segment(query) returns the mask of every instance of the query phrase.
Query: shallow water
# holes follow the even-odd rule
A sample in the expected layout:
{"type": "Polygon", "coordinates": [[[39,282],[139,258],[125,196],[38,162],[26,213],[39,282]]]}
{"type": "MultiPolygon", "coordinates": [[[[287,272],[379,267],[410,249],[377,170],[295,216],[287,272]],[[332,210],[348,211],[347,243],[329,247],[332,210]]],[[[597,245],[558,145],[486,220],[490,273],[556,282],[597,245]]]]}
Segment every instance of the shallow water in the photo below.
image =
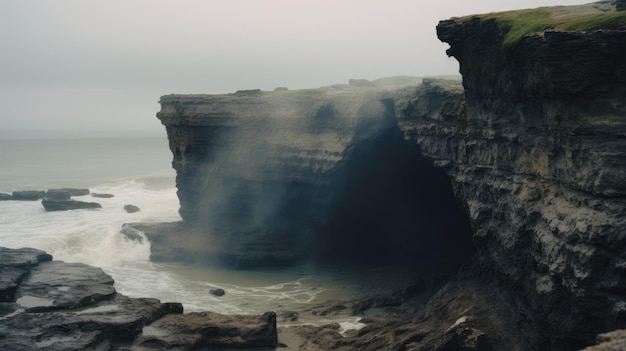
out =
{"type": "MultiPolygon", "coordinates": [[[[77,200],[99,202],[103,209],[46,212],[39,201],[0,201],[0,246],[13,248],[30,247],[41,249],[53,255],[54,259],[69,262],[80,262],[100,267],[114,278],[116,291],[131,297],[153,297],[165,302],[182,302],[186,312],[204,310],[222,313],[258,314],[270,310],[288,310],[331,299],[350,299],[372,291],[400,289],[393,282],[405,282],[415,277],[412,272],[378,268],[318,266],[303,266],[280,270],[233,271],[212,267],[193,267],[177,263],[154,263],[149,260],[150,244],[147,240],[133,241],[120,234],[121,224],[129,222],[166,222],[180,220],[175,185],[175,174],[170,165],[171,154],[167,147],[167,138],[137,138],[133,139],[94,139],[0,140],[0,192],[9,193],[16,190],[42,190],[61,187],[88,187],[92,193],[114,194],[113,198],[97,198],[90,195],[73,197],[77,200]],[[227,293],[219,298],[209,293],[212,288],[223,288],[227,293]],[[140,211],[129,215],[123,208],[127,204],[138,206],[140,211]]],[[[339,321],[349,326],[357,321],[352,318],[339,321]]]]}

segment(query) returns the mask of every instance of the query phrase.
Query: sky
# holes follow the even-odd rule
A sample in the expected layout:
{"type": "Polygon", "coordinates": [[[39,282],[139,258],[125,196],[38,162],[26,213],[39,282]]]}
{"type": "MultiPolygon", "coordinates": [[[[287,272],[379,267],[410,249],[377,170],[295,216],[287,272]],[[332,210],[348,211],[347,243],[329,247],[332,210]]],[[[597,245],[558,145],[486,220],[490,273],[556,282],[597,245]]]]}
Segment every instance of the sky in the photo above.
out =
{"type": "Polygon", "coordinates": [[[444,54],[448,45],[437,40],[435,27],[440,20],[466,15],[543,6],[585,4],[586,0],[437,0],[65,0],[0,0],[0,137],[22,132],[120,133],[127,134],[164,135],[164,128],[155,116],[160,109],[159,96],[172,93],[227,93],[245,89],[272,90],[279,86],[291,89],[312,88],[347,82],[350,78],[373,79],[398,75],[423,76],[458,74],[458,63],[444,54]]]}

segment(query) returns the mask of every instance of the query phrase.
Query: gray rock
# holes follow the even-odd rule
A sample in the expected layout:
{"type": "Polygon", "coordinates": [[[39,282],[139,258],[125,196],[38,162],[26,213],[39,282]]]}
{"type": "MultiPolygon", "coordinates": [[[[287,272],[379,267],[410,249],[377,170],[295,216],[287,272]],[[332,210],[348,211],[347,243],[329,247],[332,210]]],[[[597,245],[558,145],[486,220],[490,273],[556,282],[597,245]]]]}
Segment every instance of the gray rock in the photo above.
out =
{"type": "Polygon", "coordinates": [[[115,292],[112,278],[98,268],[78,263],[69,263],[50,261],[51,257],[44,252],[32,249],[9,249],[0,247],[0,342],[2,350],[104,350],[129,348],[136,350],[195,348],[199,347],[240,348],[245,347],[254,348],[275,347],[277,338],[275,313],[267,313],[261,316],[226,316],[206,312],[184,315],[181,303],[163,303],[153,298],[130,298],[115,292]],[[14,292],[15,303],[9,295],[14,292]],[[176,315],[183,318],[168,318],[176,315]]]}
{"type": "Polygon", "coordinates": [[[42,204],[46,211],[62,211],[82,209],[96,209],[102,207],[99,203],[93,202],[87,202],[75,200],[61,200],[43,199],[42,204]]]}
{"type": "Polygon", "coordinates": [[[435,267],[436,275],[453,273],[472,254],[471,236],[443,173],[420,155],[418,148],[405,142],[396,122],[391,93],[384,89],[353,89],[341,91],[323,88],[293,91],[288,94],[226,95],[168,95],[161,98],[161,111],[157,116],[167,128],[177,174],[177,184],[182,224],[143,230],[151,241],[152,260],[183,260],[245,268],[289,265],[303,260],[353,260],[370,264],[413,263],[435,267]]]}
{"type": "Polygon", "coordinates": [[[134,213],[140,211],[139,207],[129,204],[128,204],[124,206],[124,210],[128,213],[134,213]]]}
{"type": "Polygon", "coordinates": [[[91,192],[90,191],[89,189],[81,188],[60,188],[56,189],[49,189],[47,192],[47,196],[49,196],[49,194],[60,193],[67,193],[71,196],[82,196],[87,195],[91,192]]]}
{"type": "Polygon", "coordinates": [[[8,266],[28,269],[37,265],[42,262],[52,261],[52,256],[44,251],[30,248],[12,249],[0,247],[0,266],[8,266]]]}
{"type": "Polygon", "coordinates": [[[12,194],[12,199],[14,200],[25,201],[36,201],[45,198],[46,191],[14,191],[12,194]]]}
{"type": "Polygon", "coordinates": [[[225,293],[224,289],[219,288],[209,289],[209,293],[215,296],[220,297],[225,295],[225,293]]]}
{"type": "Polygon", "coordinates": [[[133,348],[144,350],[167,350],[192,348],[229,349],[252,348],[275,348],[277,345],[276,314],[272,312],[267,312],[261,316],[235,315],[228,316],[207,312],[195,312],[184,315],[168,315],[143,328],[143,334],[133,343],[133,348]]]}
{"type": "Polygon", "coordinates": [[[66,191],[58,190],[47,190],[45,198],[49,200],[68,200],[72,197],[71,196],[70,192],[66,191]]]}
{"type": "Polygon", "coordinates": [[[102,198],[111,198],[115,196],[113,194],[97,193],[91,193],[92,198],[93,197],[102,198]]]}
{"type": "Polygon", "coordinates": [[[30,311],[35,311],[77,308],[92,304],[101,301],[110,299],[115,295],[114,280],[100,269],[79,263],[68,263],[56,261],[42,263],[32,268],[29,276],[22,281],[17,291],[17,303],[30,311]]]}

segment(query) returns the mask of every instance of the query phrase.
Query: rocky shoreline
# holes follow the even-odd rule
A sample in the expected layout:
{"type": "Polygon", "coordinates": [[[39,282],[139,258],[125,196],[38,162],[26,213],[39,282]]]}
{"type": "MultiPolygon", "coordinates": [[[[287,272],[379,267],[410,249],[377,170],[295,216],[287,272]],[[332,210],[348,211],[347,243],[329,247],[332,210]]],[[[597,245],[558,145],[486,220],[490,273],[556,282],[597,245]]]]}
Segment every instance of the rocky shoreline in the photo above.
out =
{"type": "Polygon", "coordinates": [[[228,316],[207,312],[183,314],[183,307],[180,303],[170,302],[164,303],[152,298],[130,298],[116,292],[113,279],[99,268],[77,263],[68,263],[52,260],[52,256],[42,251],[28,248],[10,249],[0,247],[0,343],[2,350],[137,350],[176,350],[208,347],[220,349],[245,348],[273,348],[277,346],[276,315],[272,311],[259,316],[228,316]]]}
{"type": "Polygon", "coordinates": [[[571,9],[559,7],[537,10],[554,21],[554,27],[507,41],[508,30],[519,14],[536,15],[536,10],[456,18],[440,22],[437,28],[439,39],[450,44],[449,55],[459,60],[463,82],[427,79],[419,86],[382,90],[363,80],[353,80],[351,85],[301,91],[245,91],[222,95],[169,95],[162,97],[158,117],[166,128],[175,170],[182,223],[126,224],[121,233],[134,239],[141,230],[152,243],[152,260],[180,260],[202,264],[224,264],[239,268],[290,265],[302,259],[358,262],[395,260],[431,274],[427,282],[414,282],[401,291],[349,301],[331,301],[293,311],[271,311],[259,316],[223,316],[205,312],[184,314],[181,304],[126,297],[115,292],[113,279],[98,268],[53,261],[49,254],[34,249],[0,249],[0,341],[9,350],[46,348],[52,350],[82,349],[125,350],[181,349],[370,350],[527,350],[568,351],[586,348],[591,351],[626,349],[626,182],[626,28],[622,25],[581,30],[561,30],[564,21],[606,17],[624,9],[624,1],[603,1],[571,9]],[[359,328],[346,328],[339,324],[315,324],[307,320],[330,315],[357,317],[359,328]]]}

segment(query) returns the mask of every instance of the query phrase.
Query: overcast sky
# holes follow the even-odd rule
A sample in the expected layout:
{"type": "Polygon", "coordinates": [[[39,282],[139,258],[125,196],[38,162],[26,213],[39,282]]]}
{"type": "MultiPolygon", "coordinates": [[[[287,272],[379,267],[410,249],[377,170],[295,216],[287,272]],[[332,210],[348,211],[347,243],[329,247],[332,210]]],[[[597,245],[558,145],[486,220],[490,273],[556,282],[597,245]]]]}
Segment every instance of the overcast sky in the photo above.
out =
{"type": "Polygon", "coordinates": [[[351,78],[373,79],[398,75],[424,76],[458,73],[458,63],[445,55],[446,45],[437,40],[435,27],[439,20],[471,14],[542,6],[583,4],[590,1],[570,0],[429,0],[145,0],[0,0],[0,135],[17,130],[108,130],[152,133],[158,136],[164,130],[155,116],[160,95],[172,93],[225,93],[243,89],[273,90],[276,86],[285,86],[290,89],[311,88],[346,82],[351,78]]]}

